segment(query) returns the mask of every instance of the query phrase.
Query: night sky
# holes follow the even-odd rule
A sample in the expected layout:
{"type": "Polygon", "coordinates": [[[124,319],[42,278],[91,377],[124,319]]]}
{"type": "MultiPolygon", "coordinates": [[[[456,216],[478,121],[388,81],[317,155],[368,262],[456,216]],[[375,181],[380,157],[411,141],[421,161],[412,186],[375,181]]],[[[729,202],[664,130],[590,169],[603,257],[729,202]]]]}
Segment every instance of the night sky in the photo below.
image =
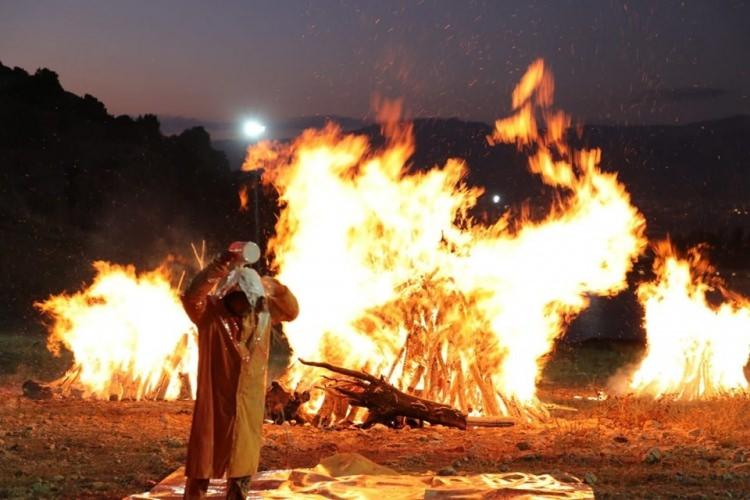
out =
{"type": "Polygon", "coordinates": [[[750,5],[741,1],[698,1],[616,2],[606,0],[533,2],[387,1],[244,2],[168,1],[88,2],[0,1],[0,62],[30,70],[45,66],[59,73],[63,87],[78,94],[89,93],[101,99],[113,114],[155,113],[168,122],[172,116],[196,119],[210,124],[233,123],[250,114],[272,121],[322,113],[368,119],[372,94],[404,98],[408,117],[439,116],[489,121],[508,111],[510,89],[535,57],[545,57],[556,76],[558,103],[584,121],[604,123],[681,123],[750,112],[750,5]]]}

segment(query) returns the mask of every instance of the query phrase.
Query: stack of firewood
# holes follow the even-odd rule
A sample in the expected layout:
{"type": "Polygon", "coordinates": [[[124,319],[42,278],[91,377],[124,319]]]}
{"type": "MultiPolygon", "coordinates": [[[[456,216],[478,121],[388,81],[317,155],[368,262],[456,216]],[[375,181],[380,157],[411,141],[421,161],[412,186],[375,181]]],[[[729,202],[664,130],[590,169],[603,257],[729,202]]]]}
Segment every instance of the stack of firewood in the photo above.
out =
{"type": "Polygon", "coordinates": [[[165,364],[155,384],[151,385],[140,377],[133,376],[129,367],[113,372],[105,390],[96,394],[81,381],[83,367],[76,362],[62,377],[47,384],[36,384],[58,397],[90,397],[114,400],[165,400],[171,384],[179,384],[179,399],[191,399],[191,389],[190,380],[187,374],[178,373],[185,352],[189,341],[188,333],[186,333],[170,358],[165,364]]]}

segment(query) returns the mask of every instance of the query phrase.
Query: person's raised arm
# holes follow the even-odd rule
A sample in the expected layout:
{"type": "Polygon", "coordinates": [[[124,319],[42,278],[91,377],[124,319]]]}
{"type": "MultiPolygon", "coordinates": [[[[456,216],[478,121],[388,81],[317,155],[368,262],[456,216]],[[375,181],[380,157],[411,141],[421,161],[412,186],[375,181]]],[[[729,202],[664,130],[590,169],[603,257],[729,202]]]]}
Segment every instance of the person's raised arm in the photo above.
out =
{"type": "Polygon", "coordinates": [[[205,311],[208,295],[221,280],[228,275],[228,274],[240,259],[237,253],[230,250],[226,250],[220,254],[207,265],[194,277],[181,297],[184,309],[187,313],[189,318],[195,323],[199,322],[205,311]]]}
{"type": "Polygon", "coordinates": [[[284,285],[274,278],[267,276],[261,278],[264,289],[269,310],[273,322],[275,323],[292,321],[299,315],[299,306],[296,298],[292,292],[284,285]]]}

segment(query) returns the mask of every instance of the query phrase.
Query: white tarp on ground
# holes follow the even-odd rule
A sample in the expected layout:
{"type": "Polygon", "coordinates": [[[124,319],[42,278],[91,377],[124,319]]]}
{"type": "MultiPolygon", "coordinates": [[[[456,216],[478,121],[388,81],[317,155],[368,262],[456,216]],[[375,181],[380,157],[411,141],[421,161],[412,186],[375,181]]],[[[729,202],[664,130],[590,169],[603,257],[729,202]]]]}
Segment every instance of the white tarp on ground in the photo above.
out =
{"type": "MultiPolygon", "coordinates": [[[[438,476],[433,474],[413,475],[402,475],[368,460],[360,455],[350,453],[334,455],[323,460],[321,464],[311,469],[272,470],[257,473],[253,478],[250,499],[317,499],[324,498],[347,499],[397,499],[401,500],[462,498],[468,499],[535,498],[576,499],[594,499],[594,494],[590,487],[575,479],[562,482],[549,475],[536,475],[520,473],[491,473],[455,476],[438,476]]],[[[130,500],[151,499],[181,499],[184,491],[184,470],[180,468],[168,476],[149,492],[130,496],[130,500]]],[[[212,480],[208,492],[208,498],[223,498],[226,492],[224,480],[212,480]]]]}

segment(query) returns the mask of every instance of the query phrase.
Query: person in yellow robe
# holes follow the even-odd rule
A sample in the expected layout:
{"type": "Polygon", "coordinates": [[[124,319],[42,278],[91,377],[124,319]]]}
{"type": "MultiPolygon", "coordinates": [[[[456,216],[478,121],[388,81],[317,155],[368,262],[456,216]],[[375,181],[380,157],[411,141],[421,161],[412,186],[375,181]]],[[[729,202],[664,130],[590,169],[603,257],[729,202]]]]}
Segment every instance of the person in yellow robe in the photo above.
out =
{"type": "Polygon", "coordinates": [[[253,242],[235,242],[201,271],[191,282],[182,297],[184,307],[188,315],[198,328],[198,354],[197,392],[187,454],[185,499],[205,498],[210,478],[228,477],[227,498],[243,499],[251,477],[257,470],[260,454],[271,324],[295,319],[299,311],[296,299],[288,288],[270,276],[261,277],[248,265],[258,261],[261,252],[253,242]]]}

